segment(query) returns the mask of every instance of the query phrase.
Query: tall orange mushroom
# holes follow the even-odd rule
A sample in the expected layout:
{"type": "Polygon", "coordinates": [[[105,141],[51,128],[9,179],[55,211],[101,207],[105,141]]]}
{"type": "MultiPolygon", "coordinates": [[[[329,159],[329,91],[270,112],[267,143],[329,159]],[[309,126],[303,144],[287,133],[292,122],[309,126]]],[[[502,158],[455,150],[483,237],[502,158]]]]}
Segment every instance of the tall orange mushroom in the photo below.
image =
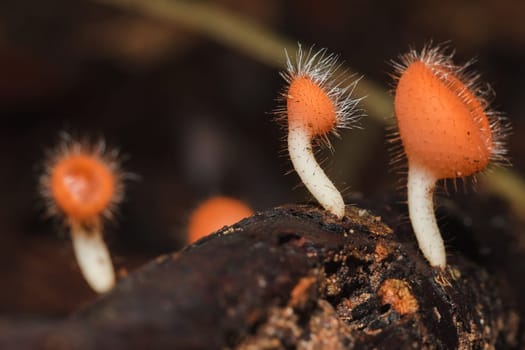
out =
{"type": "Polygon", "coordinates": [[[351,94],[357,82],[349,83],[335,79],[334,74],[338,67],[336,56],[327,54],[325,49],[315,52],[311,49],[305,54],[299,44],[295,63],[287,54],[287,70],[281,74],[287,83],[281,97],[281,106],[277,111],[281,120],[286,121],[288,132],[288,151],[294,168],[306,187],[324,208],[339,218],[344,217],[345,205],[340,193],[326,175],[315,159],[312,148],[312,140],[319,138],[324,139],[328,145],[328,133],[337,134],[337,128],[352,128],[361,115],[356,107],[360,99],[352,98],[351,94]]]}
{"type": "Polygon", "coordinates": [[[487,101],[478,82],[478,75],[466,74],[466,67],[456,66],[452,61],[452,55],[445,55],[442,48],[427,47],[419,53],[412,51],[402,57],[401,63],[394,64],[398,74],[394,105],[399,134],[408,162],[408,201],[410,220],[421,250],[431,265],[443,268],[446,264],[446,254],[444,244],[434,215],[433,194],[436,182],[441,179],[454,179],[469,176],[485,168],[491,160],[501,160],[506,152],[503,144],[504,130],[497,115],[489,110],[487,101]]]}
{"type": "Polygon", "coordinates": [[[40,191],[47,203],[48,212],[53,215],[59,215],[63,217],[65,222],[70,228],[73,245],[78,264],[84,277],[93,290],[99,293],[107,292],[115,285],[115,275],[110,255],[102,235],[102,221],[104,217],[111,218],[116,205],[121,201],[123,194],[122,174],[120,170],[116,152],[106,152],[104,143],[100,142],[93,145],[86,142],[78,142],[67,137],[47,160],[46,169],[40,180],[40,191]]]}

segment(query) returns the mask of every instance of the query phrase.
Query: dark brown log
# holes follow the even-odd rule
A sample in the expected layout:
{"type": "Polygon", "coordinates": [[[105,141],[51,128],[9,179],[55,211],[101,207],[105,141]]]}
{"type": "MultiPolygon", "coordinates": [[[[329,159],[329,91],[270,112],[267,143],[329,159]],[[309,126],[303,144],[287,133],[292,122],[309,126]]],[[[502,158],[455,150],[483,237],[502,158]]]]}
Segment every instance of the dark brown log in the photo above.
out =
{"type": "Polygon", "coordinates": [[[261,213],[199,241],[181,252],[159,258],[121,281],[114,290],[68,320],[51,325],[0,325],[0,348],[33,349],[91,349],[100,348],[123,349],[215,349],[226,348],[249,349],[345,349],[349,348],[364,349],[457,349],[512,348],[517,346],[519,320],[511,295],[507,294],[506,289],[479,267],[456,255],[449,256],[449,266],[443,271],[430,268],[419,252],[411,233],[401,225],[394,230],[368,211],[350,206],[343,221],[339,221],[319,209],[307,206],[287,206],[261,213]]]}

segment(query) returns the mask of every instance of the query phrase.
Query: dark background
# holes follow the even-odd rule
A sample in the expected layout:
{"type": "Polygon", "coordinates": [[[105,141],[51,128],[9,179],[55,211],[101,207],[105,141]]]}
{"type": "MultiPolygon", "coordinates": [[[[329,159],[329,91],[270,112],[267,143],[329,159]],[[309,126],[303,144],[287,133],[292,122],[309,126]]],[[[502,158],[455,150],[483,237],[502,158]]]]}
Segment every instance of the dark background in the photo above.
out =
{"type": "MultiPolygon", "coordinates": [[[[183,247],[188,214],[202,200],[215,193],[241,198],[257,210],[310,199],[295,174],[284,175],[292,167],[282,152],[284,131],[277,126],[271,114],[283,82],[275,68],[183,25],[97,2],[56,0],[44,1],[2,0],[0,8],[0,169],[0,315],[12,317],[59,317],[96,298],[83,281],[76,266],[66,228],[46,217],[37,187],[45,153],[59,142],[59,132],[105,139],[109,145],[119,148],[124,156],[123,170],[139,175],[141,179],[127,182],[126,197],[115,223],[107,223],[106,237],[118,270],[130,270],[158,255],[183,247]]],[[[524,173],[525,154],[525,3],[507,0],[453,1],[345,1],[222,0],[209,2],[251,20],[288,39],[327,48],[340,56],[347,66],[387,90],[391,85],[389,60],[407,51],[410,45],[420,48],[431,39],[437,43],[448,41],[456,50],[456,62],[461,63],[477,57],[476,68],[497,92],[492,105],[510,118],[514,129],[509,141],[509,152],[516,172],[524,173]]],[[[383,124],[370,121],[366,130],[343,131],[343,139],[356,138],[351,148],[337,141],[335,157],[323,152],[329,175],[346,194],[357,192],[366,196],[391,192],[404,193],[399,185],[401,176],[389,170],[388,151],[383,124]]]]}

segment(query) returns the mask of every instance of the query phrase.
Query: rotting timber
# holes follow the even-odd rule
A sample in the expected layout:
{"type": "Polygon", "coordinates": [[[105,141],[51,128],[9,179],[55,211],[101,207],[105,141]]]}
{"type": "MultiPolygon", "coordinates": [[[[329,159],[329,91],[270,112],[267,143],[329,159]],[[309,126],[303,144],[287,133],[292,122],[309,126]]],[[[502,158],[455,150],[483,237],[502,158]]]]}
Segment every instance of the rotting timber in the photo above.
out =
{"type": "Polygon", "coordinates": [[[218,349],[222,348],[239,349],[457,349],[512,348],[516,346],[519,318],[513,308],[512,300],[484,270],[456,255],[450,255],[448,269],[441,271],[430,268],[419,251],[411,233],[383,223],[382,218],[357,207],[347,206],[345,218],[341,221],[321,210],[310,206],[284,206],[252,216],[203,239],[177,253],[159,258],[120,281],[114,290],[67,320],[51,325],[19,324],[0,324],[0,349],[91,349],[100,348],[123,349],[218,349]]]}

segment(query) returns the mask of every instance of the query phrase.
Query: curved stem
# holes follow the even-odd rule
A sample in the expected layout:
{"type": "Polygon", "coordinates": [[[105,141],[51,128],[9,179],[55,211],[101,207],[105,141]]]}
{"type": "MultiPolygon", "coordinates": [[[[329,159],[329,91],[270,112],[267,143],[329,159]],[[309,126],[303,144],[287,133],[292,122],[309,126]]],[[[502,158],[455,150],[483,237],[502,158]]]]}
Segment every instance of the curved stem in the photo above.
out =
{"type": "MultiPolygon", "coordinates": [[[[125,9],[133,10],[154,18],[178,24],[192,31],[206,36],[223,44],[239,50],[256,60],[272,66],[284,67],[283,48],[286,47],[288,52],[293,53],[297,48],[296,41],[283,37],[254,22],[235,14],[212,2],[173,0],[92,0],[125,9]]],[[[368,110],[368,116],[380,123],[363,129],[367,131],[394,120],[383,117],[389,115],[393,115],[393,106],[392,97],[385,89],[373,82],[363,78],[356,88],[356,95],[368,95],[362,102],[363,109],[368,110]]],[[[515,213],[520,217],[525,217],[525,182],[520,174],[508,169],[504,169],[486,177],[487,182],[496,193],[512,203],[515,213]],[[515,180],[510,187],[506,181],[506,177],[511,177],[515,180]]],[[[366,145],[373,141],[373,137],[363,138],[360,148],[366,150],[366,145]]],[[[348,162],[355,169],[355,162],[348,162]]],[[[352,75],[350,70],[347,75],[352,75]]]]}
{"type": "Polygon", "coordinates": [[[290,158],[295,169],[305,186],[324,208],[339,218],[343,217],[345,213],[345,207],[343,199],[340,193],[326,175],[315,159],[312,149],[311,143],[312,135],[303,127],[295,127],[289,126],[288,147],[290,158]]]}
{"type": "Polygon", "coordinates": [[[88,227],[79,223],[71,223],[71,231],[73,246],[78,265],[85,279],[92,289],[98,293],[103,293],[112,289],[115,283],[115,276],[113,267],[108,249],[103,239],[100,222],[88,227]]]}
{"type": "Polygon", "coordinates": [[[408,179],[408,204],[411,223],[421,251],[429,262],[431,266],[435,266],[443,268],[446,266],[446,254],[443,240],[436,221],[433,202],[433,196],[435,185],[437,179],[432,174],[422,167],[415,164],[409,164],[408,179]]]}

